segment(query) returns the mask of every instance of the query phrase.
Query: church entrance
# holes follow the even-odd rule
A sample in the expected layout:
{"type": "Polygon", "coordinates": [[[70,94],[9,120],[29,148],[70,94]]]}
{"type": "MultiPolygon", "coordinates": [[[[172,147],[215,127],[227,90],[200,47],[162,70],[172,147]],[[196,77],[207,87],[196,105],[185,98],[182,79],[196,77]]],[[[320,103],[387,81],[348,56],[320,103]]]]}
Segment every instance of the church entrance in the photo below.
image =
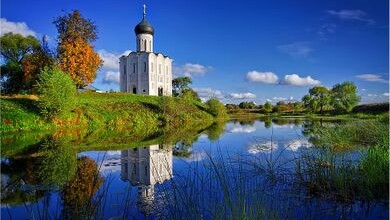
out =
{"type": "Polygon", "coordinates": [[[133,87],[133,94],[137,94],[137,90],[136,87],[133,87]]]}
{"type": "Polygon", "coordinates": [[[163,88],[158,88],[158,96],[163,96],[163,88]]]}

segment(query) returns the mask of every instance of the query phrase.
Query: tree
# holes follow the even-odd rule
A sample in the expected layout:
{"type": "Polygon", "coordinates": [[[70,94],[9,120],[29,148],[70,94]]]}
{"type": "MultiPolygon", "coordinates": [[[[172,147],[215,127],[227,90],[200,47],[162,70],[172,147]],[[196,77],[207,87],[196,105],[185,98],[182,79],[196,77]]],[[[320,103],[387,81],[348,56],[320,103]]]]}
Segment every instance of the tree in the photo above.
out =
{"type": "Polygon", "coordinates": [[[184,92],[185,90],[190,89],[189,85],[192,84],[192,79],[190,77],[186,76],[187,77],[178,77],[172,80],[172,85],[173,89],[172,92],[173,96],[177,97],[178,96],[184,92]]]}
{"type": "Polygon", "coordinates": [[[193,100],[198,101],[200,102],[201,100],[197,92],[190,88],[185,90],[180,94],[180,96],[179,97],[185,100],[189,101],[193,100]]]}
{"type": "Polygon", "coordinates": [[[271,102],[267,101],[263,106],[264,111],[267,113],[273,112],[272,111],[272,106],[271,102]]]}
{"type": "Polygon", "coordinates": [[[255,109],[257,107],[255,103],[253,102],[241,102],[240,104],[239,102],[239,107],[242,109],[255,109]]]}
{"type": "Polygon", "coordinates": [[[225,106],[217,99],[213,98],[207,101],[206,104],[208,107],[208,112],[214,116],[218,118],[227,118],[227,114],[225,106]]]}
{"type": "Polygon", "coordinates": [[[330,92],[326,87],[322,86],[317,86],[310,89],[309,92],[312,102],[313,103],[317,103],[320,113],[322,114],[325,107],[330,105],[330,99],[331,101],[330,92]]]}
{"type": "Polygon", "coordinates": [[[55,19],[54,22],[59,34],[57,50],[60,68],[65,72],[70,75],[77,87],[85,86],[91,83],[95,79],[97,70],[101,67],[103,62],[95,51],[91,43],[97,39],[97,33],[96,26],[92,21],[82,17],[79,11],[75,10],[73,12],[55,19]]]}
{"type": "Polygon", "coordinates": [[[360,98],[357,94],[357,89],[356,85],[352,82],[347,81],[341,84],[337,84],[332,87],[331,91],[332,93],[331,98],[331,102],[333,106],[336,111],[342,113],[349,112],[357,105],[360,100],[360,98]]]}
{"type": "Polygon", "coordinates": [[[39,75],[43,70],[46,66],[50,68],[55,66],[56,65],[56,61],[53,55],[48,46],[47,41],[45,37],[43,37],[40,47],[37,48],[33,53],[26,55],[25,59],[22,61],[23,71],[23,79],[24,89],[28,90],[32,90],[37,80],[39,75]]]}
{"type": "Polygon", "coordinates": [[[41,46],[38,41],[34,36],[29,36],[25,37],[19,34],[14,34],[10,32],[0,37],[0,53],[3,60],[4,64],[1,65],[1,84],[3,92],[8,93],[17,93],[24,89],[23,83],[23,72],[22,63],[25,58],[30,54],[31,54],[41,46]]]}
{"type": "Polygon", "coordinates": [[[66,183],[60,194],[63,200],[64,204],[63,210],[63,214],[62,218],[67,219],[91,219],[96,213],[98,206],[97,202],[94,197],[94,195],[99,188],[103,182],[104,178],[99,175],[99,168],[95,161],[87,157],[80,157],[77,162],[77,170],[75,174],[71,180],[66,183]]]}
{"type": "Polygon", "coordinates": [[[49,69],[51,68],[45,68],[40,75],[36,86],[39,97],[38,107],[39,107],[41,113],[46,117],[50,119],[56,116],[60,113],[64,112],[72,108],[74,103],[74,98],[76,94],[76,88],[71,78],[66,74],[57,68],[49,69]]]}

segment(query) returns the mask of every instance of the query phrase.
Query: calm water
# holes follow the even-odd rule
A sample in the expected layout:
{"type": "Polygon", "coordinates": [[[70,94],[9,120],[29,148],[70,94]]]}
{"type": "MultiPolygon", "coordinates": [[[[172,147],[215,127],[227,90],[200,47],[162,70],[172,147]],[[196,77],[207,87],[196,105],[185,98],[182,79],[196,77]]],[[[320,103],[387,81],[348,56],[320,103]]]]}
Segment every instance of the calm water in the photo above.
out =
{"type": "MultiPolygon", "coordinates": [[[[257,121],[231,121],[225,124],[217,124],[208,129],[190,134],[177,132],[173,141],[166,137],[161,138],[155,135],[141,140],[133,139],[126,134],[104,135],[89,133],[66,135],[31,134],[4,138],[2,142],[21,150],[16,152],[5,150],[7,157],[2,157],[1,176],[2,192],[1,215],[2,219],[56,219],[65,218],[140,219],[171,218],[184,219],[225,219],[221,216],[239,216],[240,212],[255,219],[388,219],[388,204],[379,202],[366,203],[355,201],[346,203],[328,198],[312,196],[296,177],[297,161],[304,156],[321,153],[309,140],[310,134],[317,126],[331,126],[333,122],[291,120],[257,121]]],[[[358,150],[340,153],[342,158],[350,160],[358,160],[360,154],[358,150]]]]}

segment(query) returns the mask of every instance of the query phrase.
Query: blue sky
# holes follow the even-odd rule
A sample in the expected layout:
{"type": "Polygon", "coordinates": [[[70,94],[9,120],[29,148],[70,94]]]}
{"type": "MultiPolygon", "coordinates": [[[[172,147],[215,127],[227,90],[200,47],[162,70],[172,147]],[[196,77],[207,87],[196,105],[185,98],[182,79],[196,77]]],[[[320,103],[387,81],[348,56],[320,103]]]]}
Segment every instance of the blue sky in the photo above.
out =
{"type": "Polygon", "coordinates": [[[226,0],[210,1],[202,0],[192,1],[174,0],[170,1],[132,0],[123,1],[59,0],[44,0],[36,1],[18,0],[2,0],[1,5],[1,24],[2,32],[11,31],[38,36],[48,35],[54,49],[57,33],[52,22],[54,18],[77,8],[83,16],[94,21],[98,28],[98,40],[93,44],[105,62],[94,83],[101,90],[118,89],[118,68],[117,59],[121,54],[135,49],[135,40],[134,27],[142,18],[142,4],[147,3],[147,18],[155,29],[154,50],[174,58],[175,76],[188,75],[193,79],[193,86],[203,98],[217,97],[226,103],[238,103],[242,101],[253,101],[263,104],[267,99],[276,102],[282,100],[299,100],[313,85],[323,85],[328,87],[347,80],[355,82],[358,87],[363,103],[389,101],[389,0],[340,0],[336,1],[320,0],[315,1],[309,0],[294,1],[288,0],[262,1],[232,1],[226,0]]]}

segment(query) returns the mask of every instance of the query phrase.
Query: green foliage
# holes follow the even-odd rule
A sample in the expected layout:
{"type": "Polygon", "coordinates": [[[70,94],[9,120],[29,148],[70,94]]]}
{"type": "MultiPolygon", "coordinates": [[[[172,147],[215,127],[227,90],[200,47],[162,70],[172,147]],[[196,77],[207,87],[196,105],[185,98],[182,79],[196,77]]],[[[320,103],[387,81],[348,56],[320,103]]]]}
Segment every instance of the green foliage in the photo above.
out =
{"type": "Polygon", "coordinates": [[[186,76],[184,77],[178,77],[172,80],[173,96],[176,97],[183,93],[183,91],[190,89],[189,85],[192,84],[192,79],[190,77],[186,76]]]}
{"type": "Polygon", "coordinates": [[[332,102],[333,106],[337,112],[342,113],[349,112],[357,105],[360,100],[360,98],[357,94],[357,89],[356,85],[352,82],[347,81],[341,84],[337,84],[332,87],[332,102]]]}
{"type": "Polygon", "coordinates": [[[77,154],[75,150],[69,145],[65,145],[66,141],[56,140],[51,138],[42,143],[42,149],[44,153],[41,166],[40,168],[39,175],[43,183],[46,185],[57,187],[61,187],[74,176],[77,166],[77,154]]]}
{"type": "MultiPolygon", "coordinates": [[[[312,99],[311,103],[316,103],[316,104],[319,109],[319,111],[322,115],[324,109],[329,106],[331,100],[330,91],[325,87],[321,86],[317,86],[315,87],[314,87],[309,90],[310,98],[312,99]]],[[[315,109],[314,107],[311,109],[315,109]]],[[[317,108],[316,110],[318,111],[317,108]]]]}
{"type": "Polygon", "coordinates": [[[185,90],[178,96],[181,98],[181,99],[189,101],[193,101],[194,100],[200,102],[201,100],[197,92],[190,88],[189,88],[185,90]]]}
{"type": "Polygon", "coordinates": [[[263,110],[267,113],[273,112],[272,111],[272,109],[273,107],[271,102],[267,101],[263,106],[263,110]]]}
{"type": "Polygon", "coordinates": [[[334,109],[338,113],[348,113],[357,105],[361,98],[357,94],[357,88],[353,82],[345,82],[343,83],[334,85],[330,91],[325,87],[321,86],[317,86],[310,89],[307,95],[303,96],[302,100],[307,111],[309,112],[316,113],[318,112],[322,114],[324,110],[329,110],[334,109]]]}
{"type": "Polygon", "coordinates": [[[243,102],[239,103],[239,108],[244,109],[253,109],[257,108],[256,104],[253,102],[243,102]]]}
{"type": "Polygon", "coordinates": [[[23,83],[23,72],[22,63],[26,56],[32,53],[40,47],[38,40],[32,36],[23,37],[22,35],[18,34],[14,34],[10,32],[0,37],[0,51],[1,57],[5,63],[1,65],[1,80],[2,92],[9,94],[10,93],[17,93],[24,89],[23,83]]]}
{"type": "Polygon", "coordinates": [[[213,98],[211,99],[209,99],[206,103],[208,111],[211,114],[217,118],[228,118],[225,106],[217,99],[213,98]]]}
{"type": "Polygon", "coordinates": [[[61,113],[71,110],[74,106],[74,101],[76,93],[76,88],[71,78],[60,70],[56,68],[52,69],[47,68],[42,71],[37,84],[37,91],[39,95],[39,100],[38,105],[41,113],[47,118],[52,118],[56,116],[61,113]]]}

